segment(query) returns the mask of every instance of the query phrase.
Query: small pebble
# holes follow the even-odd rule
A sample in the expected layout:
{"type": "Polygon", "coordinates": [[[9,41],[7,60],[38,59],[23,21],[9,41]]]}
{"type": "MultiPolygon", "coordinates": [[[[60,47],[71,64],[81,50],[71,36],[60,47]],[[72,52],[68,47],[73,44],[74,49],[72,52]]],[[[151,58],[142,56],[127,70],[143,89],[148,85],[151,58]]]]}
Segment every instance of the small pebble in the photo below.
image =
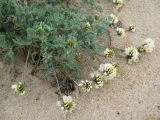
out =
{"type": "Polygon", "coordinates": [[[117,112],[117,115],[120,115],[120,112],[117,112]]]}

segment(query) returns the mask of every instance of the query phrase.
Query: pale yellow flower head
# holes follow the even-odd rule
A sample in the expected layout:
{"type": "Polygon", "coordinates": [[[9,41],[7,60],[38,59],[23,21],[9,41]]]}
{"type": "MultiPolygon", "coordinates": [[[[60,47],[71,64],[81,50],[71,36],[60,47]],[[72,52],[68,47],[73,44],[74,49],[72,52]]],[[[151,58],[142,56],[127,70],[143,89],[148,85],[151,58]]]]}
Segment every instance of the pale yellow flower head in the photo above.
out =
{"type": "Polygon", "coordinates": [[[129,64],[132,64],[133,62],[137,62],[139,58],[137,57],[139,57],[139,53],[137,49],[134,47],[127,47],[129,48],[125,48],[125,54],[129,64]]]}
{"type": "Polygon", "coordinates": [[[24,83],[23,85],[20,81],[18,84],[15,84],[10,87],[16,91],[14,92],[20,93],[18,94],[23,95],[27,92],[25,92],[25,88],[24,83]]]}
{"type": "Polygon", "coordinates": [[[97,88],[97,89],[104,86],[104,83],[107,82],[107,78],[104,74],[99,71],[96,71],[90,74],[90,75],[95,84],[95,88],[97,88]]]}
{"type": "Polygon", "coordinates": [[[92,31],[92,27],[90,23],[88,21],[85,25],[85,30],[88,32],[92,31]]]}
{"type": "Polygon", "coordinates": [[[135,32],[136,28],[132,23],[131,26],[130,24],[128,30],[132,32],[135,32]]]}
{"type": "Polygon", "coordinates": [[[117,8],[119,8],[123,6],[124,4],[124,0],[113,0],[113,4],[115,4],[117,8]]]}
{"type": "Polygon", "coordinates": [[[61,109],[62,110],[64,110],[66,112],[72,112],[74,108],[76,105],[71,96],[63,96],[63,97],[62,101],[58,101],[57,104],[61,109]]]}
{"type": "Polygon", "coordinates": [[[143,52],[150,53],[154,50],[155,47],[154,40],[150,39],[152,38],[147,38],[139,48],[138,47],[139,52],[143,52]]]}
{"type": "Polygon", "coordinates": [[[113,14],[109,14],[111,15],[109,16],[111,20],[110,19],[110,24],[115,24],[119,22],[117,21],[119,21],[117,16],[113,14]]]}
{"type": "Polygon", "coordinates": [[[104,56],[107,57],[113,58],[115,55],[114,51],[112,49],[106,48],[106,50],[104,52],[104,56]]]}
{"type": "Polygon", "coordinates": [[[107,76],[108,79],[114,79],[112,78],[116,77],[116,75],[117,69],[114,64],[108,63],[104,64],[100,64],[100,66],[99,71],[100,71],[106,76],[107,76]]]}
{"type": "Polygon", "coordinates": [[[81,83],[79,85],[82,89],[83,90],[87,92],[91,92],[90,91],[92,87],[92,81],[84,80],[86,81],[82,80],[81,79],[81,83]]]}
{"type": "Polygon", "coordinates": [[[116,32],[117,30],[117,35],[123,38],[125,37],[125,30],[122,28],[117,28],[116,32]]]}

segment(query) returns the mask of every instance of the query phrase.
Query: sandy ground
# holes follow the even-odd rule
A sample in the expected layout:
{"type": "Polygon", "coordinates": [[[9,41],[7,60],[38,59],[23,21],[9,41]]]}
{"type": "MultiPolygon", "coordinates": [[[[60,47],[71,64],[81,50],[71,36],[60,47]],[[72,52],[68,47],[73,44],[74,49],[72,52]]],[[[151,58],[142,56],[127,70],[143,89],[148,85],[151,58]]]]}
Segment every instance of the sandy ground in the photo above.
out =
{"type": "MultiPolygon", "coordinates": [[[[12,66],[9,66],[9,70],[1,70],[0,79],[0,120],[160,120],[160,63],[159,65],[160,57],[160,30],[159,32],[160,24],[160,0],[134,0],[126,1],[126,5],[124,7],[120,12],[116,12],[107,1],[101,1],[101,4],[104,10],[102,14],[109,14],[113,12],[117,15],[122,22],[125,28],[131,23],[135,24],[137,27],[137,31],[134,33],[127,33],[127,37],[124,41],[116,38],[113,40],[115,48],[119,43],[119,47],[124,48],[130,46],[137,46],[146,38],[150,37],[155,39],[156,44],[156,48],[153,54],[145,54],[141,56],[139,63],[132,65],[128,65],[123,57],[118,56],[116,61],[120,64],[117,78],[114,80],[109,82],[103,89],[97,90],[93,90],[87,94],[86,93],[78,94],[77,92],[73,93],[75,99],[77,104],[76,108],[72,114],[65,114],[56,107],[57,96],[58,95],[54,94],[57,88],[51,87],[49,83],[42,80],[39,80],[35,77],[29,75],[30,69],[24,71],[24,60],[19,59],[18,61],[13,62],[12,66]],[[11,85],[19,81],[23,81],[22,74],[25,72],[26,76],[25,83],[27,87],[27,91],[26,95],[22,96],[17,95],[10,89],[11,85]]],[[[0,62],[0,69],[4,65],[0,62]]]]}

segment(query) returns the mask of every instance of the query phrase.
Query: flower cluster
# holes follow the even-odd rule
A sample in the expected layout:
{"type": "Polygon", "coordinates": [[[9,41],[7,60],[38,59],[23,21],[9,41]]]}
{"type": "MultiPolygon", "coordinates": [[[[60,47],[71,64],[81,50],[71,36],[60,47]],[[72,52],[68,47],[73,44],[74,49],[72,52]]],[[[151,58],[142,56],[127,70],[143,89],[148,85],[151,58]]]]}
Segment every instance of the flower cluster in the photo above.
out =
{"type": "Polygon", "coordinates": [[[125,30],[122,28],[117,28],[116,32],[117,30],[117,35],[123,38],[125,37],[125,30]]]}
{"type": "Polygon", "coordinates": [[[91,92],[90,91],[92,87],[92,81],[85,80],[85,82],[83,79],[79,85],[82,89],[83,90],[87,92],[91,92]]]}
{"type": "Polygon", "coordinates": [[[119,10],[120,7],[121,8],[124,4],[124,0],[113,0],[113,2],[119,10]]]}
{"type": "Polygon", "coordinates": [[[100,20],[101,16],[102,15],[98,12],[95,16],[95,20],[97,21],[100,20]]]}
{"type": "Polygon", "coordinates": [[[92,30],[92,27],[88,21],[85,25],[85,29],[88,33],[89,32],[92,30]]]}
{"type": "Polygon", "coordinates": [[[106,48],[106,50],[104,52],[104,56],[107,57],[113,58],[115,55],[114,51],[112,49],[106,48]]]}
{"type": "Polygon", "coordinates": [[[72,112],[74,108],[76,105],[71,96],[63,96],[63,101],[58,101],[57,104],[61,109],[62,110],[66,111],[67,112],[72,112]]]}
{"type": "Polygon", "coordinates": [[[110,14],[109,18],[110,20],[110,25],[114,25],[114,24],[118,23],[119,19],[118,21],[118,17],[113,14],[110,14]]]}
{"type": "Polygon", "coordinates": [[[105,83],[109,80],[114,79],[112,78],[116,77],[116,75],[117,69],[115,64],[107,63],[105,64],[100,64],[100,66],[99,70],[92,73],[90,75],[95,84],[95,88],[99,88],[104,86],[104,82],[105,83]]]}
{"type": "Polygon", "coordinates": [[[90,74],[90,75],[95,84],[95,88],[99,88],[104,86],[104,82],[107,82],[107,80],[105,76],[100,72],[98,71],[96,71],[90,74]]]}
{"type": "Polygon", "coordinates": [[[155,46],[154,42],[155,41],[150,38],[149,38],[147,39],[143,42],[143,43],[138,49],[139,52],[143,52],[150,53],[152,52],[155,46]]]}
{"type": "Polygon", "coordinates": [[[133,32],[135,32],[136,28],[132,23],[131,25],[129,25],[128,31],[133,32]]]}
{"type": "Polygon", "coordinates": [[[11,86],[11,88],[15,90],[15,92],[20,93],[18,94],[23,95],[27,92],[25,92],[25,88],[24,83],[23,85],[20,81],[19,83],[11,86]]]}
{"type": "Polygon", "coordinates": [[[129,64],[134,63],[132,62],[137,62],[138,60],[139,54],[138,50],[134,47],[127,47],[129,48],[125,48],[125,54],[129,64]]]}
{"type": "Polygon", "coordinates": [[[100,64],[100,66],[99,71],[103,73],[107,78],[108,79],[114,79],[112,78],[116,77],[117,68],[116,68],[115,64],[107,63],[105,64],[100,64]]]}
{"type": "Polygon", "coordinates": [[[150,39],[152,38],[147,38],[140,47],[136,48],[135,47],[131,47],[125,48],[125,54],[129,64],[134,63],[132,62],[137,62],[139,58],[140,53],[147,52],[145,53],[150,53],[154,50],[155,44],[154,45],[154,40],[150,39]]]}
{"type": "Polygon", "coordinates": [[[123,38],[125,37],[125,30],[123,28],[119,27],[118,23],[119,24],[120,22],[120,24],[122,23],[118,20],[118,16],[117,18],[114,14],[110,14],[109,18],[110,20],[110,25],[112,28],[116,28],[117,35],[123,38]]]}
{"type": "Polygon", "coordinates": [[[67,38],[67,43],[68,47],[73,48],[74,48],[76,44],[75,39],[71,36],[69,36],[68,40],[67,38]]]}

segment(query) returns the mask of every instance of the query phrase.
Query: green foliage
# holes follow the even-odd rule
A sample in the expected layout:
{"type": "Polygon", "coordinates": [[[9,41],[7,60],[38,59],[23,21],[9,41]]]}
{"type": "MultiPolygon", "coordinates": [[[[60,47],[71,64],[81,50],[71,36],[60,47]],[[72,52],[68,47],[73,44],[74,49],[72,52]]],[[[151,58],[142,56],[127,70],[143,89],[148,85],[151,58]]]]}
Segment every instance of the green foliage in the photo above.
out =
{"type": "Polygon", "coordinates": [[[85,53],[89,55],[91,53],[97,53],[100,47],[96,41],[98,36],[101,35],[108,25],[108,21],[102,19],[97,21],[94,16],[89,16],[79,9],[71,8],[63,8],[59,6],[46,3],[34,3],[30,4],[26,7],[24,7],[19,4],[17,4],[15,0],[0,0],[0,46],[2,53],[5,57],[5,59],[11,59],[14,55],[19,53],[19,51],[24,50],[26,51],[31,50],[31,54],[30,56],[35,64],[41,67],[46,74],[47,75],[52,74],[53,70],[58,68],[59,69],[73,75],[74,73],[76,76],[80,67],[75,57],[77,53],[85,53]],[[85,29],[88,22],[90,24],[89,28],[85,29]]]}
{"type": "Polygon", "coordinates": [[[90,5],[96,6],[96,0],[82,0],[83,3],[92,4],[90,5]]]}

